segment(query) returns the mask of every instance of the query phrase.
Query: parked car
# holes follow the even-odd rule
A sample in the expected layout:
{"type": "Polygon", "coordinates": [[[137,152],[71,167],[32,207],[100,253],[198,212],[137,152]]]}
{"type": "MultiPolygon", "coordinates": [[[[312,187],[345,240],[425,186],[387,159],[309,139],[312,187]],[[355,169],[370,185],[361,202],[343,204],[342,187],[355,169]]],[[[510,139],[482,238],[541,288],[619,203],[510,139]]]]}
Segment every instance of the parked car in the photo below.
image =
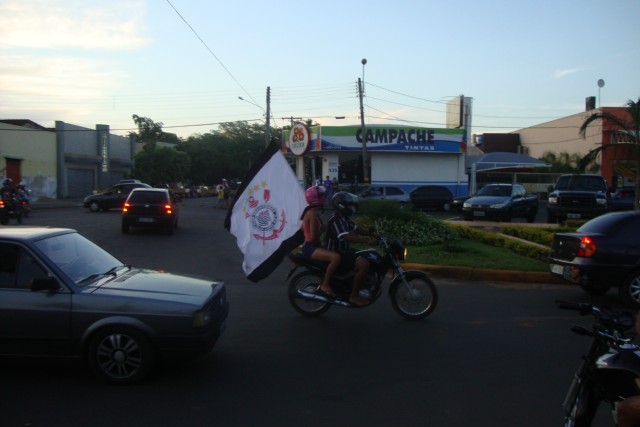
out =
{"type": "Polygon", "coordinates": [[[465,201],[469,199],[472,195],[464,195],[466,196],[462,196],[454,197],[454,198],[451,205],[451,210],[458,212],[458,213],[462,213],[463,205],[465,201]]]}
{"type": "Polygon", "coordinates": [[[525,188],[520,184],[495,183],[486,185],[473,196],[466,200],[463,204],[463,215],[465,220],[473,220],[475,219],[505,221],[509,222],[515,217],[525,218],[530,223],[534,222],[538,209],[538,198],[536,194],[526,192],[525,188]]]}
{"type": "Polygon", "coordinates": [[[121,226],[122,233],[129,233],[131,227],[151,227],[162,228],[169,234],[173,234],[175,229],[178,227],[179,209],[178,203],[174,195],[168,189],[156,188],[137,188],[132,190],[124,204],[122,211],[121,226]]]}
{"type": "Polygon", "coordinates": [[[624,187],[618,189],[611,194],[611,198],[609,202],[609,207],[610,211],[616,211],[633,210],[634,208],[635,188],[631,187],[624,187]]]}
{"type": "Polygon", "coordinates": [[[567,174],[559,177],[555,185],[548,188],[547,221],[550,223],[562,222],[566,219],[591,219],[609,211],[608,204],[610,200],[610,195],[606,180],[601,175],[585,174],[567,174]]]}
{"type": "Polygon", "coordinates": [[[130,192],[135,188],[151,188],[151,186],[136,180],[125,180],[111,187],[107,190],[101,193],[91,195],[84,198],[83,202],[83,206],[92,212],[105,211],[112,209],[121,209],[130,192]]]}
{"type": "Polygon", "coordinates": [[[587,222],[574,232],[562,232],[554,235],[549,263],[551,273],[566,280],[579,284],[583,290],[591,294],[601,294],[613,287],[617,287],[621,298],[626,304],[637,308],[640,307],[640,244],[638,240],[640,233],[640,212],[633,211],[607,213],[587,222]]]}
{"type": "Polygon", "coordinates": [[[453,200],[453,194],[447,187],[438,185],[424,185],[416,188],[410,192],[410,200],[413,208],[421,210],[430,209],[449,211],[453,200]]]}
{"type": "Polygon", "coordinates": [[[37,227],[5,227],[0,229],[0,355],[18,357],[50,357],[85,361],[99,378],[111,383],[124,384],[138,382],[148,375],[161,360],[171,359],[175,362],[210,351],[224,331],[229,307],[224,283],[128,266],[73,229],[37,227]]]}
{"type": "Polygon", "coordinates": [[[372,200],[394,201],[403,204],[411,203],[409,194],[400,187],[396,186],[379,186],[371,186],[358,194],[359,202],[366,202],[372,200]]]}

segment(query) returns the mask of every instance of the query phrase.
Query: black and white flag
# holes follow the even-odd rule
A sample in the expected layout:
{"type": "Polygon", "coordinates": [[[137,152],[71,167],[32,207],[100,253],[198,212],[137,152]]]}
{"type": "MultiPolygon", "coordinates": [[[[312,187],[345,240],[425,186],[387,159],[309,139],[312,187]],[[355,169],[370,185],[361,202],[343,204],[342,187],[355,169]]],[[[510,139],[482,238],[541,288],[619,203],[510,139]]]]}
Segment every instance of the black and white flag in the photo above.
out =
{"type": "Polygon", "coordinates": [[[225,219],[225,228],[236,237],[238,246],[244,255],[243,269],[248,279],[257,282],[267,277],[281,262],[287,253],[303,243],[304,239],[301,216],[307,204],[304,193],[294,173],[277,144],[270,144],[251,168],[247,176],[240,186],[225,219]]]}

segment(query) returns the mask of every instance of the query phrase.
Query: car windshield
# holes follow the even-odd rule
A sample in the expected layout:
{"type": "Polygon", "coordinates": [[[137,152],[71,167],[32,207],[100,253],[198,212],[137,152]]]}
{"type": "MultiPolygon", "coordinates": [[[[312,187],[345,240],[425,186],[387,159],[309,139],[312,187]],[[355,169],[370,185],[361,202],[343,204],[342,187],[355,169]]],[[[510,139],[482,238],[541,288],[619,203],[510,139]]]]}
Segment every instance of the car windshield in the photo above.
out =
{"type": "Polygon", "coordinates": [[[578,190],[601,191],[605,191],[606,187],[601,177],[595,176],[582,176],[579,175],[575,176],[568,176],[560,177],[555,188],[558,190],[578,190]]]}
{"type": "Polygon", "coordinates": [[[103,249],[84,237],[77,233],[68,233],[47,238],[40,240],[35,243],[38,248],[73,281],[77,284],[82,285],[88,283],[88,278],[102,276],[106,274],[111,274],[119,267],[124,264],[103,249]]]}
{"type": "Polygon", "coordinates": [[[492,196],[507,197],[511,195],[511,186],[505,186],[489,185],[484,187],[478,192],[477,196],[492,196]]]}

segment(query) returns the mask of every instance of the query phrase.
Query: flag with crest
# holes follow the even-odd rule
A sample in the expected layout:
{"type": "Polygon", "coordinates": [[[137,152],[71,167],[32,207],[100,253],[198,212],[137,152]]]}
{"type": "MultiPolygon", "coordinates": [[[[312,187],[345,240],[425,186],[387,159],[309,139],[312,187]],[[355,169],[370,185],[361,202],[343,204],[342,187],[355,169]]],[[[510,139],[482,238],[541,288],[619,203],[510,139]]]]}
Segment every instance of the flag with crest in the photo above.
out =
{"type": "Polygon", "coordinates": [[[237,240],[237,245],[244,255],[243,269],[248,279],[257,282],[267,277],[281,262],[287,253],[303,243],[304,239],[301,216],[307,205],[303,191],[294,173],[277,144],[270,144],[253,165],[238,190],[226,217],[224,226],[237,240]]]}

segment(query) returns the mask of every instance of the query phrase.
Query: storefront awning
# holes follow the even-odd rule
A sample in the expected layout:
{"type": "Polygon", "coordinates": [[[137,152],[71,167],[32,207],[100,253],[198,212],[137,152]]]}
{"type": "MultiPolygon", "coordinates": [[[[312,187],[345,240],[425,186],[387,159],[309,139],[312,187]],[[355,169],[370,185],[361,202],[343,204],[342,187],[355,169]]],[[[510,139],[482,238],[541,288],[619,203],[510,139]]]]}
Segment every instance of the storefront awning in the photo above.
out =
{"type": "Polygon", "coordinates": [[[475,169],[476,172],[481,171],[486,171],[499,169],[528,168],[551,167],[551,165],[541,160],[520,154],[508,152],[494,152],[476,156],[466,156],[466,164],[467,170],[475,169]]]}

